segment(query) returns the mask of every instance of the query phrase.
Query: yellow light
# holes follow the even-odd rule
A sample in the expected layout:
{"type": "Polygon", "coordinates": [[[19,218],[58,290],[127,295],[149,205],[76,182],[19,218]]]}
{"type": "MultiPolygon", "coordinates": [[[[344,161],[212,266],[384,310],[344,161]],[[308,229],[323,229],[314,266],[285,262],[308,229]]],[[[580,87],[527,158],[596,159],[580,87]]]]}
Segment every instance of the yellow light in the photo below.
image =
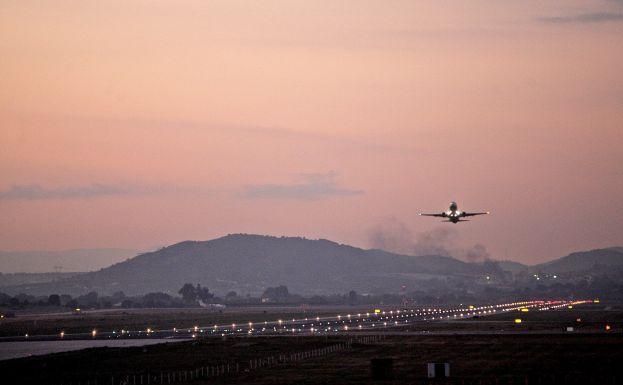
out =
{"type": "Polygon", "coordinates": [[[521,312],[529,312],[529,309],[527,308],[521,308],[521,312]]]}
{"type": "Polygon", "coordinates": [[[600,300],[598,299],[596,299],[592,302],[596,303],[600,303],[600,300]]]}
{"type": "Polygon", "coordinates": [[[513,321],[517,324],[523,323],[522,322],[522,320],[518,318],[513,321]]]}
{"type": "Polygon", "coordinates": [[[569,305],[568,308],[571,309],[574,307],[571,305],[569,305]]]}
{"type": "Polygon", "coordinates": [[[380,309],[376,309],[375,308],[374,313],[377,314],[381,313],[381,310],[380,309]]]}
{"type": "Polygon", "coordinates": [[[474,306],[473,305],[469,305],[469,309],[474,309],[474,306]]]}

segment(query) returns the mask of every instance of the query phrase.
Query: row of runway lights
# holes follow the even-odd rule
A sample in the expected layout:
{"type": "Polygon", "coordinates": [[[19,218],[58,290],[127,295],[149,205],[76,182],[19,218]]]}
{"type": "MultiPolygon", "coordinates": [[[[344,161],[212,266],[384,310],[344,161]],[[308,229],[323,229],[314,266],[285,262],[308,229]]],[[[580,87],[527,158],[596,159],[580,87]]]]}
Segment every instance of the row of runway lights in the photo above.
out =
{"type": "MultiPolygon", "coordinates": [[[[125,330],[100,333],[94,328],[90,334],[94,339],[97,335],[112,337],[151,335],[155,333],[162,333],[171,332],[176,333],[185,332],[190,334],[194,338],[207,331],[212,334],[219,333],[223,336],[239,333],[251,334],[255,333],[292,331],[293,333],[306,331],[306,322],[312,321],[308,329],[311,333],[320,332],[332,332],[347,331],[352,328],[345,324],[354,322],[359,323],[354,329],[370,329],[378,326],[391,327],[402,325],[411,321],[406,320],[401,324],[398,318],[405,318],[423,317],[423,320],[439,320],[461,318],[493,314],[499,311],[506,312],[536,308],[543,310],[557,309],[562,307],[594,302],[584,300],[582,301],[526,301],[476,307],[458,308],[452,309],[430,308],[402,310],[381,311],[377,309],[373,312],[341,315],[330,317],[320,317],[288,320],[264,321],[261,329],[256,329],[254,322],[248,322],[245,329],[235,323],[224,325],[216,325],[204,327],[196,326],[190,328],[154,330],[150,328],[138,331],[131,331],[125,330]],[[287,325],[296,325],[303,324],[298,328],[289,329],[287,325]],[[332,322],[337,325],[344,324],[339,328],[331,327],[332,322]],[[370,323],[366,327],[360,323],[370,323]],[[316,326],[321,326],[326,323],[324,329],[316,326]]],[[[67,334],[63,330],[59,334],[60,338],[64,338],[67,334]]],[[[86,333],[76,333],[71,335],[83,335],[86,333]]],[[[25,338],[30,337],[26,333],[25,338]]]]}

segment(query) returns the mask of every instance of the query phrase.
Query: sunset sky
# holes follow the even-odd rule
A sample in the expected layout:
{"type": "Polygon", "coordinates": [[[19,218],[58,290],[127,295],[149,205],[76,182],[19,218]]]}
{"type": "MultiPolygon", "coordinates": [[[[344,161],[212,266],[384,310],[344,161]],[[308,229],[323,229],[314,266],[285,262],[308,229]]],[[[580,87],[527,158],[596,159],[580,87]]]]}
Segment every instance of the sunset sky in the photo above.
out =
{"type": "Polygon", "coordinates": [[[483,244],[492,258],[537,263],[575,251],[623,244],[623,0],[507,1],[308,1],[34,1],[18,0],[0,2],[0,250],[18,250],[114,247],[144,250],[189,239],[204,240],[234,232],[325,238],[362,247],[372,247],[371,232],[380,227],[408,229],[414,239],[441,227],[450,228],[457,250],[483,244]],[[417,216],[418,211],[440,212],[454,199],[465,210],[490,210],[494,214],[457,225],[417,216]]]}

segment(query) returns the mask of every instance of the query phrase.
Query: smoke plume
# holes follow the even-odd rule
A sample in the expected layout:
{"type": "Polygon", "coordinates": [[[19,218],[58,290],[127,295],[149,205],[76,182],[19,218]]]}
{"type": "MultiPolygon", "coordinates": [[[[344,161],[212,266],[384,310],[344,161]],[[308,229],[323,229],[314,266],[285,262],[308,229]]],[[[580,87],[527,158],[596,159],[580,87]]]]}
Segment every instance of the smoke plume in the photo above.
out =
{"type": "Polygon", "coordinates": [[[369,245],[374,248],[400,254],[413,255],[435,255],[450,256],[470,262],[477,262],[490,259],[490,255],[487,251],[485,246],[479,243],[474,245],[469,248],[464,248],[459,245],[459,233],[456,229],[447,227],[436,227],[431,230],[422,232],[415,234],[403,223],[392,216],[372,227],[368,233],[368,237],[369,245]]]}

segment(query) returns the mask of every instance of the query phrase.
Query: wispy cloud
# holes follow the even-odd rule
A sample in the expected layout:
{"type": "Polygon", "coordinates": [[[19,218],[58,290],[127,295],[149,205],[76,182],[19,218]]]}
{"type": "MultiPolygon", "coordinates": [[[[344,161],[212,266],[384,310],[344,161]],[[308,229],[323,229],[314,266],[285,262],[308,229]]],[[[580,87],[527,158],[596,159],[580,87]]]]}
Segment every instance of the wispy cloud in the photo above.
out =
{"type": "Polygon", "coordinates": [[[298,182],[287,184],[264,184],[247,186],[245,190],[244,196],[248,198],[292,199],[307,200],[316,200],[333,196],[352,196],[364,194],[364,190],[357,190],[340,187],[337,181],[337,175],[334,171],[327,173],[302,174],[298,175],[298,182]]]}
{"type": "Polygon", "coordinates": [[[579,24],[612,22],[623,21],[623,12],[595,12],[593,13],[586,13],[574,15],[564,16],[542,17],[538,18],[538,20],[544,23],[559,24],[571,24],[575,23],[579,24]]]}
{"type": "Polygon", "coordinates": [[[82,186],[75,186],[56,188],[49,188],[43,187],[37,184],[25,185],[14,185],[5,190],[0,191],[0,200],[33,200],[56,199],[86,198],[115,195],[122,195],[140,193],[144,193],[148,190],[135,187],[93,183],[93,184],[82,186]]]}

